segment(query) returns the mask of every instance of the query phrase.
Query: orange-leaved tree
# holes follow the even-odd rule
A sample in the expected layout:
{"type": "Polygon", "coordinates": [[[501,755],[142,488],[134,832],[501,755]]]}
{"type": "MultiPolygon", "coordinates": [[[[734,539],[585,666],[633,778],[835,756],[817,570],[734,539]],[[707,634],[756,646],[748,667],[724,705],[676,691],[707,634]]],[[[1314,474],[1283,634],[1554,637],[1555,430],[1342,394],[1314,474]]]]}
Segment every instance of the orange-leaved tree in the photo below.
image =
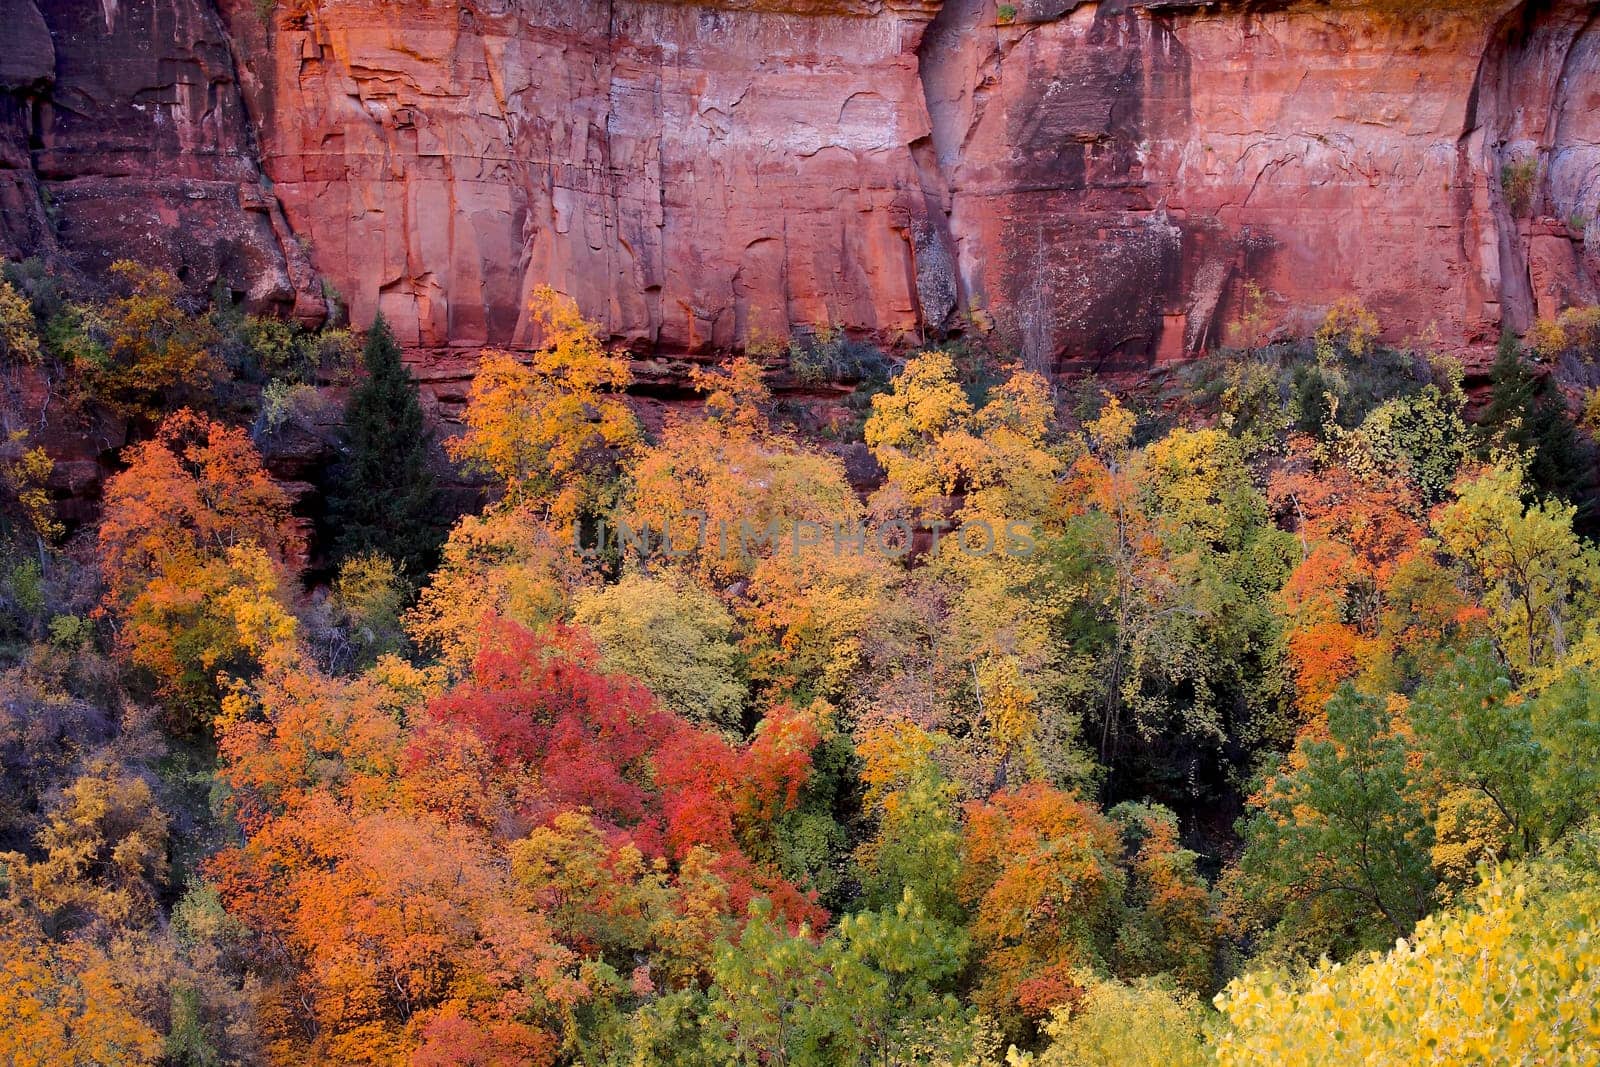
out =
{"type": "Polygon", "coordinates": [[[1387,632],[1386,621],[1393,620],[1389,593],[1398,576],[1409,577],[1428,560],[1419,543],[1425,534],[1419,504],[1406,485],[1380,474],[1358,475],[1340,463],[1319,456],[1315,445],[1303,436],[1290,439],[1288,462],[1270,478],[1267,499],[1299,537],[1299,562],[1285,583],[1280,597],[1287,619],[1287,645],[1298,688],[1298,707],[1305,722],[1321,723],[1324,705],[1342,682],[1369,673],[1378,686],[1398,681],[1393,674],[1397,634],[1387,632]]]}
{"type": "MultiPolygon", "coordinates": [[[[255,971],[262,980],[258,1008],[273,1057],[284,1062],[462,1062],[490,1048],[518,1063],[550,1064],[559,1043],[560,1019],[585,992],[542,917],[516,905],[503,856],[479,820],[442,819],[429,787],[460,784],[447,768],[463,766],[464,757],[442,760],[438,775],[411,784],[400,775],[407,737],[399,722],[429,688],[426,679],[393,660],[354,680],[324,678],[309,662],[276,657],[256,685],[230,693],[218,731],[231,811],[245,833],[244,841],[210,859],[207,869],[230,913],[246,923],[255,942],[255,971]]],[[[495,798],[473,792],[474,803],[491,807],[495,798]]]]}
{"type": "Polygon", "coordinates": [[[983,955],[983,969],[974,1000],[1014,1033],[1027,1021],[1047,1018],[1052,1008],[1072,1002],[1078,990],[1073,971],[1098,964],[1114,932],[1116,912],[1122,898],[1123,876],[1115,863],[1122,847],[1115,827],[1090,804],[1044,784],[1033,784],[966,805],[964,843],[966,862],[960,881],[962,895],[975,910],[972,938],[983,955]]]}
{"type": "Polygon", "coordinates": [[[133,446],[123,454],[128,467],[107,482],[98,554],[108,590],[105,603],[118,624],[118,647],[130,662],[152,673],[161,695],[182,718],[200,719],[215,708],[219,694],[218,671],[241,672],[273,645],[292,639],[295,621],[288,611],[283,565],[296,547],[286,494],[271,479],[246,434],[184,409],[166,419],[153,439],[133,446]]]}

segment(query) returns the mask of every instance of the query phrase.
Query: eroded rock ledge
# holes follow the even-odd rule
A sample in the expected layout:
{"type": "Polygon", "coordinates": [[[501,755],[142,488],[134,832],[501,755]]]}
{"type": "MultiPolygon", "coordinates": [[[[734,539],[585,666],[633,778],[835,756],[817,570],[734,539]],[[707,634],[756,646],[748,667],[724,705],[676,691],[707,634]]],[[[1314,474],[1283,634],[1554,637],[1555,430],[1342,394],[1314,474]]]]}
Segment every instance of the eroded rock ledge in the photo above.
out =
{"type": "Polygon", "coordinates": [[[1449,343],[1479,345],[1562,304],[1595,300],[1600,258],[1600,34],[1595,3],[1212,3],[937,0],[725,3],[325,0],[0,0],[0,17],[25,31],[0,62],[0,254],[54,253],[91,272],[129,252],[176,268],[198,290],[221,278],[247,300],[317,319],[332,294],[362,323],[381,307],[408,343],[470,360],[480,346],[529,343],[525,295],[541,281],[557,285],[641,353],[712,355],[801,324],[828,322],[902,343],[957,327],[979,309],[1039,367],[1080,360],[1129,370],[1190,354],[1225,335],[1251,282],[1266,292],[1273,317],[1290,328],[1343,294],[1360,296],[1399,338],[1433,328],[1449,343]],[[1525,193],[1501,176],[1524,159],[1539,168],[1525,193]]]}

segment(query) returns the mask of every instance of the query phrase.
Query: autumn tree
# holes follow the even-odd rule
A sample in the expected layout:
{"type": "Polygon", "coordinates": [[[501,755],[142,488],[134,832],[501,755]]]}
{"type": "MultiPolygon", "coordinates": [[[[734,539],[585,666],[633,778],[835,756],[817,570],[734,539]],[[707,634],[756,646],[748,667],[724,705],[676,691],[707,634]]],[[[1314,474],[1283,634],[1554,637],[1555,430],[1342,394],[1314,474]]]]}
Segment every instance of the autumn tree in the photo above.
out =
{"type": "Polygon", "coordinates": [[[975,515],[1016,520],[1032,517],[1050,495],[1059,460],[1047,443],[1054,413],[1047,382],[1033,371],[1015,371],[987,393],[981,406],[976,406],[963,387],[951,356],[943,351],[919,352],[894,379],[891,390],[873,397],[873,412],[865,427],[866,442],[888,475],[888,487],[914,509],[925,509],[939,498],[963,493],[975,515]]]}
{"type": "Polygon", "coordinates": [[[506,500],[477,515],[464,516],[452,529],[441,551],[442,560],[403,621],[409,638],[455,673],[465,673],[477,656],[486,618],[497,618],[534,628],[565,617],[585,578],[585,563],[570,533],[549,522],[536,507],[506,500]]]}
{"type": "Polygon", "coordinates": [[[43,857],[35,861],[16,853],[0,855],[14,893],[41,917],[44,930],[54,934],[96,921],[113,930],[147,923],[155,916],[157,895],[164,887],[167,871],[168,817],[155,802],[150,783],[103,759],[91,765],[67,790],[34,841],[43,857]]]}
{"type": "Polygon", "coordinates": [[[1433,1063],[1577,1063],[1593,1052],[1600,1030],[1591,1008],[1600,971],[1589,927],[1600,915],[1600,901],[1591,887],[1567,876],[1542,893],[1533,878],[1492,873],[1469,905],[1422,920],[1412,937],[1398,941],[1389,951],[1344,965],[1325,960],[1294,978],[1275,968],[1260,968],[1236,980],[1217,1000],[1227,1025],[1215,1042],[1216,1060],[1223,1067],[1308,1067],[1312,1064],[1402,1062],[1424,1055],[1433,1063]]]}
{"type": "Polygon", "coordinates": [[[222,370],[210,347],[215,338],[206,319],[186,312],[180,304],[181,286],[171,273],[124,259],[112,263],[110,275],[123,291],[101,306],[82,312],[89,330],[71,354],[74,386],[82,400],[105,405],[118,416],[154,421],[177,402],[202,403],[208,396],[213,381],[222,370]]]}
{"type": "Polygon", "coordinates": [[[538,635],[507,623],[499,623],[477,658],[470,681],[431,703],[427,717],[438,727],[465,726],[485,742],[497,780],[521,797],[522,812],[534,821],[545,821],[566,810],[588,808],[595,823],[612,833],[624,833],[648,855],[680,860],[701,846],[717,855],[717,874],[730,882],[730,899],[739,910],[756,894],[765,895],[795,919],[817,917],[821,912],[777,872],[753,863],[740,844],[749,828],[770,823],[796,804],[819,733],[800,711],[769,715],[750,745],[736,749],[718,734],[694,726],[659,707],[650,693],[630,677],[599,673],[594,649],[581,633],[556,626],[538,635]]]}
{"type": "Polygon", "coordinates": [[[262,679],[229,695],[222,719],[221,744],[232,809],[247,837],[208,867],[230,909],[248,921],[259,940],[267,1014],[286,1036],[277,1054],[292,1057],[410,1056],[418,1063],[451,1063],[494,1054],[536,1064],[606,1048],[604,1017],[621,1026],[620,1012],[650,990],[698,983],[711,962],[703,947],[722,937],[757,896],[769,899],[788,922],[821,921],[824,913],[740,846],[748,831],[771,824],[796,801],[818,735],[803,717],[772,716],[742,750],[661,710],[637,682],[596,672],[594,652],[574,633],[557,629],[538,636],[502,622],[485,642],[469,682],[440,695],[431,676],[390,659],[355,680],[328,679],[307,665],[274,658],[262,679]],[[636,972],[638,953],[647,953],[652,966],[636,972]]]}
{"type": "Polygon", "coordinates": [[[341,812],[314,804],[298,812],[299,832],[279,826],[238,859],[227,855],[217,869],[226,898],[265,935],[284,961],[276,970],[284,983],[270,992],[269,1008],[316,1035],[308,1042],[280,1050],[283,1055],[358,1063],[414,1053],[450,1060],[447,1050],[483,1045],[524,1062],[552,1064],[566,998],[582,996],[582,986],[563,987],[568,957],[536,914],[517,908],[487,841],[467,828],[446,827],[392,810],[341,812]]]}
{"type": "Polygon", "coordinates": [[[1359,475],[1400,479],[1410,484],[1426,504],[1432,505],[1445,498],[1467,450],[1470,438],[1461,414],[1467,400],[1458,388],[1444,389],[1430,383],[1414,393],[1389,398],[1370,411],[1357,428],[1348,431],[1330,426],[1331,443],[1343,462],[1359,475]]]}
{"type": "Polygon", "coordinates": [[[1240,443],[1219,430],[1176,430],[1142,450],[1131,448],[1132,421],[1114,404],[1092,422],[1061,494],[1069,517],[1061,536],[1046,547],[1069,601],[1053,622],[1054,631],[1089,682],[1074,698],[1083,710],[1086,738],[1113,773],[1112,796],[1148,796],[1169,804],[1189,802],[1200,789],[1227,789],[1229,772],[1246,774],[1247,752],[1286,743],[1292,735],[1278,653],[1281,620],[1271,606],[1292,558],[1293,540],[1271,525],[1265,499],[1254,485],[1240,443]]]}
{"type": "Polygon", "coordinates": [[[634,556],[677,562],[702,578],[724,583],[747,577],[759,561],[796,548],[797,526],[805,522],[811,542],[832,544],[838,530],[853,531],[864,515],[838,458],[810,449],[788,434],[773,432],[762,408],[764,388],[752,362],[738,361],[725,373],[702,372],[695,387],[708,396],[708,417],[669,419],[657,444],[641,452],[630,471],[629,488],[618,518],[639,543],[614,546],[634,556]]]}
{"type": "MultiPolygon", "coordinates": [[[[304,662],[277,659],[257,684],[229,694],[219,737],[232,813],[245,831],[244,842],[213,857],[207,868],[229,910],[249,925],[255,939],[264,1021],[278,1059],[364,1061],[415,1055],[420,1062],[458,1062],[468,1049],[494,1049],[521,1062],[552,1063],[563,1014],[586,992],[567,970],[571,959],[539,916],[515,905],[506,866],[479,821],[444,818],[461,760],[439,759],[421,795],[407,788],[400,772],[407,742],[398,719],[432,690],[426,678],[393,660],[354,680],[326,679],[304,662]]],[[[481,811],[496,799],[480,780],[467,793],[481,811]]]]}
{"type": "Polygon", "coordinates": [[[593,635],[601,653],[600,664],[607,672],[630,675],[644,683],[666,708],[683,717],[734,732],[740,731],[747,694],[737,647],[733,644],[734,620],[719,600],[683,575],[630,573],[614,584],[585,592],[576,601],[573,618],[593,635]]]}
{"type": "Polygon", "coordinates": [[[953,494],[970,470],[978,444],[972,427],[973,407],[958,379],[954,362],[946,352],[932,351],[918,354],[894,379],[891,390],[873,398],[873,413],[865,428],[866,442],[885,469],[890,484],[897,486],[913,507],[925,506],[938,496],[953,494]]]}
{"type": "Polygon", "coordinates": [[[901,722],[869,731],[859,745],[865,789],[863,808],[877,820],[877,830],[857,849],[863,903],[872,908],[890,907],[910,891],[931,917],[963,928],[969,916],[958,891],[965,861],[963,837],[955,790],[932,758],[939,740],[910,723],[901,722]]]}
{"type": "Polygon", "coordinates": [[[1084,992],[1071,1007],[1058,1008],[1044,1028],[1050,1043],[1036,1059],[1023,1058],[1020,1062],[1038,1067],[1209,1067],[1214,1062],[1205,1041],[1208,1013],[1193,992],[1177,988],[1163,977],[1145,978],[1126,983],[1084,971],[1078,981],[1084,992]]]}
{"type": "Polygon", "coordinates": [[[1290,438],[1288,462],[1271,477],[1267,500],[1294,532],[1299,548],[1297,564],[1284,583],[1279,597],[1286,617],[1287,652],[1296,677],[1299,709],[1304,721],[1320,725],[1323,707],[1342,681],[1356,679],[1371,691],[1403,687],[1417,675],[1408,665],[1428,661],[1430,649],[1446,647],[1460,635],[1467,606],[1450,577],[1421,543],[1426,532],[1416,499],[1400,481],[1377,474],[1360,477],[1343,464],[1319,458],[1307,438],[1290,438]]]}
{"type": "Polygon", "coordinates": [[[82,1067],[109,1063],[146,1064],[159,1063],[164,1048],[159,1034],[136,1014],[129,993],[118,981],[104,952],[87,942],[54,943],[26,919],[13,914],[0,903],[0,1059],[20,1067],[82,1067]]]}
{"type": "MultiPolygon", "coordinates": [[[[0,674],[0,850],[21,850],[29,848],[50,814],[46,800],[59,794],[75,780],[92,754],[118,736],[116,711],[93,699],[63,676],[66,657],[34,656],[0,674]]],[[[70,665],[86,676],[98,666],[90,654],[80,653],[78,662],[70,665]]]]}
{"type": "Polygon", "coordinates": [[[336,481],[328,496],[328,523],[339,559],[374,553],[388,557],[411,579],[421,578],[435,562],[441,530],[435,481],[429,465],[430,435],[419,400],[417,386],[401,360],[400,349],[381,313],[369,329],[363,353],[365,374],[351,394],[346,406],[336,481]]]}
{"type": "Polygon", "coordinates": [[[742,645],[753,682],[780,696],[804,704],[818,697],[839,703],[864,695],[871,670],[871,647],[876,639],[905,626],[905,608],[895,594],[904,587],[904,574],[892,559],[868,546],[856,549],[852,541],[838,546],[826,543],[776,552],[755,562],[745,596],[734,602],[743,630],[742,645]]]}
{"type": "Polygon", "coordinates": [[[1063,601],[1038,540],[1055,533],[1057,480],[1064,459],[1053,437],[1053,404],[1048,384],[1037,374],[1017,369],[971,398],[949,353],[933,351],[916,355],[894,380],[890,392],[875,396],[866,439],[889,478],[871,500],[872,513],[887,528],[894,524],[926,531],[929,568],[909,582],[934,610],[913,643],[934,643],[957,681],[955,686],[932,684],[938,703],[932,723],[973,737],[970,774],[987,778],[993,787],[1048,776],[1075,780],[1083,770],[1070,713],[1059,700],[1065,668],[1050,629],[1063,601]]]}
{"type": "Polygon", "coordinates": [[[218,670],[239,669],[274,643],[289,639],[296,624],[287,610],[282,564],[295,546],[285,494],[269,477],[246,434],[183,410],[164,421],[154,439],[131,447],[124,456],[128,468],[106,482],[104,515],[99,532],[99,556],[107,586],[106,605],[119,620],[118,646],[131,662],[153,674],[160,691],[183,715],[198,716],[215,706],[218,670]]]}
{"type": "Polygon", "coordinates": [[[705,398],[705,415],[732,435],[764,435],[771,432],[768,409],[772,395],[765,382],[763,367],[749,357],[737,357],[721,371],[698,366],[691,368],[689,378],[691,385],[705,398]]]}
{"type": "Polygon", "coordinates": [[[349,666],[363,669],[371,666],[383,655],[396,652],[404,645],[402,618],[411,587],[401,576],[391,558],[381,555],[363,555],[350,558],[339,567],[328,604],[332,631],[328,636],[327,662],[331,670],[349,666]]]}
{"type": "MultiPolygon", "coordinates": [[[[680,932],[677,892],[664,862],[646,856],[635,844],[611,840],[585,810],[564,812],[509,846],[513,880],[531,907],[547,917],[561,938],[576,951],[611,968],[614,982],[631,975],[640,956],[650,957],[646,969],[663,979],[674,970],[666,957],[692,951],[689,945],[674,940],[673,934],[680,932]]],[[[707,932],[712,940],[722,932],[720,925],[707,932]]],[[[690,970],[678,974],[682,979],[694,975],[690,970]]]]}
{"type": "Polygon", "coordinates": [[[446,444],[451,457],[497,480],[510,498],[531,504],[560,525],[597,512],[613,502],[616,457],[639,442],[638,424],[620,393],[631,381],[626,359],[606,352],[596,324],[582,318],[574,301],[541,285],[529,308],[543,340],[525,363],[506,353],[486,352],[479,364],[464,416],[467,432],[446,444]]]}
{"type": "Polygon", "coordinates": [[[1116,861],[1121,846],[1115,828],[1090,805],[1068,794],[1038,784],[998,793],[986,800],[969,802],[965,812],[964,846],[967,859],[959,891],[975,914],[970,933],[984,964],[973,1001],[1015,1034],[1022,1032],[1026,1020],[1040,1021],[1076,995],[1075,971],[1102,962],[1124,886],[1116,861]]]}
{"type": "MultiPolygon", "coordinates": [[[[39,361],[42,354],[32,307],[26,297],[7,279],[0,277],[0,357],[10,364],[33,364],[39,361]]],[[[0,260],[0,270],[6,266],[0,260]]]]}
{"type": "Polygon", "coordinates": [[[1182,987],[1198,995],[1211,992],[1221,929],[1208,884],[1198,871],[1196,854],[1180,845],[1176,815],[1160,806],[1124,803],[1108,813],[1121,830],[1127,859],[1126,911],[1111,954],[1118,973],[1126,977],[1151,977],[1165,974],[1182,987]]]}
{"type": "Polygon", "coordinates": [[[46,546],[59,541],[66,528],[57,515],[50,485],[56,464],[43,446],[29,447],[27,431],[15,431],[0,447],[0,524],[15,536],[31,537],[42,558],[46,546]]]}
{"type": "Polygon", "coordinates": [[[1518,681],[1563,659],[1594,610],[1596,589],[1600,582],[1600,555],[1573,533],[1574,508],[1555,501],[1524,505],[1522,474],[1512,462],[1503,459],[1462,483],[1455,500],[1437,510],[1432,527],[1441,546],[1457,560],[1486,614],[1497,650],[1518,681]]]}
{"type": "Polygon", "coordinates": [[[718,952],[736,936],[746,917],[731,911],[727,883],[715,872],[716,858],[706,849],[695,849],[673,870],[663,859],[646,857],[633,843],[607,838],[583,811],[567,812],[509,847],[519,901],[547,916],[558,936],[582,959],[577,968],[594,997],[583,1006],[584,1025],[572,1027],[567,1036],[570,1057],[581,1062],[627,1062],[630,1057],[657,1054],[650,1062],[673,1062],[671,1056],[693,1056],[693,1045],[678,1028],[694,1026],[681,1012],[701,1003],[700,990],[710,983],[718,952]]]}
{"type": "Polygon", "coordinates": [[[1097,691],[1087,694],[1099,707],[1086,714],[1086,732],[1102,763],[1114,763],[1123,728],[1123,706],[1136,682],[1140,641],[1164,603],[1177,592],[1164,558],[1159,526],[1141,498],[1138,476],[1141,454],[1132,446],[1137,417],[1114,397],[1108,397],[1100,413],[1085,425],[1080,445],[1059,492],[1068,517],[1059,539],[1046,548],[1060,584],[1073,593],[1076,603],[1053,624],[1057,637],[1077,662],[1102,675],[1097,691]]]}

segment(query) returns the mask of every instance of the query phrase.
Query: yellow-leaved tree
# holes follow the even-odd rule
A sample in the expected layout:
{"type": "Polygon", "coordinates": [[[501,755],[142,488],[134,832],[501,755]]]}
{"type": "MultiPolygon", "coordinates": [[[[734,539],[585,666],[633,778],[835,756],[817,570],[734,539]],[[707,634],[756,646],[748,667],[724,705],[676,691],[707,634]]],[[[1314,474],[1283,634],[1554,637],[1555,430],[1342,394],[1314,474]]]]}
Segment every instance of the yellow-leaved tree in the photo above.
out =
{"type": "Polygon", "coordinates": [[[1346,966],[1324,961],[1298,979],[1267,969],[1236,979],[1216,1000],[1230,1027],[1218,1037],[1216,1049],[1220,1067],[1308,1067],[1326,1064],[1515,1065],[1593,1064],[1600,1042],[1600,940],[1600,893],[1589,885],[1532,892],[1525,880],[1498,872],[1487,879],[1470,907],[1430,916],[1386,954],[1372,954],[1346,966]]]}
{"type": "Polygon", "coordinates": [[[979,445],[973,428],[973,406],[959,382],[954,362],[947,352],[931,351],[917,354],[894,379],[892,390],[872,398],[873,412],[865,427],[865,441],[886,471],[888,484],[898,489],[912,507],[925,507],[937,497],[955,492],[971,468],[979,445]]]}
{"type": "Polygon", "coordinates": [[[498,617],[533,628],[563,617],[585,571],[570,531],[559,530],[533,505],[507,500],[476,516],[466,516],[453,528],[442,550],[442,562],[403,621],[408,635],[452,671],[465,671],[476,657],[485,617],[498,617]]]}
{"type": "Polygon", "coordinates": [[[530,308],[544,342],[525,362],[505,352],[485,352],[474,380],[464,418],[468,431],[446,443],[451,457],[500,482],[509,498],[535,505],[554,521],[565,523],[600,510],[612,502],[617,459],[640,440],[638,424],[620,394],[632,380],[626,358],[606,351],[597,324],[583,318],[574,301],[544,285],[535,290],[530,308]]]}
{"type": "Polygon", "coordinates": [[[25,917],[0,913],[0,1061],[15,1067],[75,1067],[108,1064],[142,1064],[158,1062],[164,1048],[160,1036],[137,1016],[129,991],[118,981],[110,959],[88,941],[53,943],[25,917]]]}
{"type": "Polygon", "coordinates": [[[1057,1008],[1044,1028],[1052,1043],[1037,1057],[1017,1055],[1010,1062],[1017,1067],[1206,1067],[1214,1062],[1203,1040],[1208,1014],[1196,996],[1161,978],[1141,978],[1127,984],[1085,970],[1074,977],[1083,992],[1074,1009],[1057,1008]]]}
{"type": "Polygon", "coordinates": [[[217,336],[205,317],[188,314],[181,305],[182,286],[172,273],[124,259],[113,263],[109,272],[123,292],[97,309],[78,309],[87,326],[83,342],[71,347],[73,385],[80,398],[102,404],[120,416],[154,421],[177,400],[203,401],[223,367],[211,348],[217,336]]]}
{"type": "Polygon", "coordinates": [[[702,577],[715,581],[731,581],[749,575],[759,560],[796,549],[794,538],[797,523],[813,523],[806,534],[831,543],[835,529],[854,530],[863,516],[839,459],[807,448],[792,437],[772,429],[762,408],[768,396],[756,363],[740,358],[722,372],[698,372],[693,383],[707,398],[705,419],[670,419],[662,433],[660,443],[642,452],[631,472],[632,485],[620,517],[633,533],[649,530],[649,544],[641,554],[673,557],[702,577]]]}
{"type": "Polygon", "coordinates": [[[1432,527],[1439,542],[1460,564],[1486,613],[1498,652],[1522,681],[1564,659],[1595,611],[1600,584],[1600,554],[1573,532],[1574,507],[1552,500],[1524,506],[1522,473],[1513,462],[1503,459],[1458,486],[1457,499],[1437,510],[1432,527]]]}
{"type": "Polygon", "coordinates": [[[937,647],[934,657],[956,669],[960,694],[951,706],[952,687],[942,684],[935,719],[966,720],[956,730],[979,740],[969,747],[970,770],[997,785],[1050,773],[1072,778],[1082,768],[1076,754],[1058,738],[1040,748],[1039,724],[1066,721],[1051,695],[1060,689],[1059,643],[1052,640],[1052,626],[1062,602],[1060,584],[1041,549],[1060,511],[1053,506],[1063,457],[1051,438],[1054,410],[1048,383],[1036,373],[1016,370],[973,401],[949,353],[928,350],[913,357],[895,378],[890,391],[874,397],[865,440],[887,473],[886,485],[873,496],[872,510],[885,524],[908,523],[922,530],[932,565],[916,579],[928,604],[937,606],[925,644],[937,647]]]}
{"type": "Polygon", "coordinates": [[[739,652],[733,641],[734,619],[714,594],[680,574],[649,575],[630,572],[614,584],[583,592],[575,604],[574,620],[588,629],[599,645],[602,669],[638,678],[670,709],[686,718],[738,732],[749,689],[740,670],[739,652]]]}
{"type": "Polygon", "coordinates": [[[99,921],[113,928],[145,923],[157,914],[157,900],[167,875],[168,822],[147,782],[106,760],[98,760],[64,791],[60,805],[35,837],[43,858],[34,861],[19,853],[0,853],[0,863],[13,898],[39,914],[50,931],[68,930],[99,921]]]}

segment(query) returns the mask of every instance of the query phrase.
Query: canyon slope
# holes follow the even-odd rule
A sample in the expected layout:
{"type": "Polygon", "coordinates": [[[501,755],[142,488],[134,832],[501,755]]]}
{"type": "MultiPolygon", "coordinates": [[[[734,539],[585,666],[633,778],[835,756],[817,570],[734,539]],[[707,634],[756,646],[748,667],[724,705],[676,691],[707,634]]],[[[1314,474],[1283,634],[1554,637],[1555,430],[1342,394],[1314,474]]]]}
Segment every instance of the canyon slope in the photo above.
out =
{"type": "Polygon", "coordinates": [[[360,325],[381,309],[406,344],[462,366],[481,346],[533,343],[525,308],[532,287],[551,283],[642,356],[712,356],[822,323],[903,346],[975,325],[998,331],[1034,366],[1139,369],[1215,346],[1246,313],[1297,333],[1340,297],[1359,297],[1397,339],[1433,332],[1447,345],[1478,346],[1569,304],[1595,301],[1600,256],[1600,5],[1563,0],[1425,4],[1407,0],[1282,3],[1030,0],[772,0],[566,4],[533,0],[0,0],[11,43],[0,55],[0,254],[53,256],[91,275],[130,253],[173,269],[197,292],[221,282],[249,305],[319,321],[336,302],[360,325]]]}

